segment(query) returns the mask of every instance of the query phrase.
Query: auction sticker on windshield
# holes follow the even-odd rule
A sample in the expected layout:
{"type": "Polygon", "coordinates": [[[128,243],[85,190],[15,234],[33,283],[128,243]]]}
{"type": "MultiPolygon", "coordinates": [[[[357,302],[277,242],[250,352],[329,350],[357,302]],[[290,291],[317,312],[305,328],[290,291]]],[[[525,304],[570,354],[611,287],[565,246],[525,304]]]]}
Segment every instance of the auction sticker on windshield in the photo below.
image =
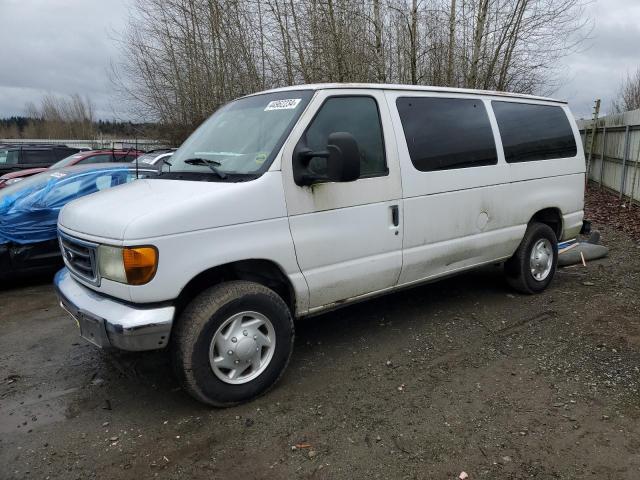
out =
{"type": "Polygon", "coordinates": [[[291,109],[295,109],[302,99],[297,98],[295,99],[284,99],[271,101],[266,107],[263,111],[280,110],[291,109]]]}

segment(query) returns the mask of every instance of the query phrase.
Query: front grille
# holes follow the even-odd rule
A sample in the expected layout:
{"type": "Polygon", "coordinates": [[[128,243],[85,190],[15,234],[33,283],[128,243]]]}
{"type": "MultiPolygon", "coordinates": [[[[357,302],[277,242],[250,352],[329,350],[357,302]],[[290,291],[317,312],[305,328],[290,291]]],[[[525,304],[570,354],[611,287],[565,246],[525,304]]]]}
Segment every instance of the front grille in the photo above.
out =
{"type": "Polygon", "coordinates": [[[99,280],[98,276],[96,260],[96,254],[97,244],[74,238],[59,232],[59,240],[63,259],[65,264],[72,274],[92,284],[97,285],[99,280]]]}

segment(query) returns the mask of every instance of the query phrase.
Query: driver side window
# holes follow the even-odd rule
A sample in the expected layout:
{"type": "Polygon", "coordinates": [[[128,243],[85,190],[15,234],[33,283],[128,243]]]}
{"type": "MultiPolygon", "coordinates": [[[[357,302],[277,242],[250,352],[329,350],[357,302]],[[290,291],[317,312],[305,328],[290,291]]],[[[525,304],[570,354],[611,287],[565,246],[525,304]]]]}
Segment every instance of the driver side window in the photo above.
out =
{"type": "MultiPolygon", "coordinates": [[[[360,178],[388,175],[388,170],[386,162],[380,117],[376,101],[372,97],[364,96],[344,97],[333,97],[326,100],[317,113],[307,130],[304,137],[306,146],[313,151],[322,151],[327,149],[329,134],[337,132],[348,132],[354,137],[358,145],[360,153],[360,178]]],[[[309,162],[309,170],[318,174],[325,174],[327,159],[316,157],[309,162]]]]}

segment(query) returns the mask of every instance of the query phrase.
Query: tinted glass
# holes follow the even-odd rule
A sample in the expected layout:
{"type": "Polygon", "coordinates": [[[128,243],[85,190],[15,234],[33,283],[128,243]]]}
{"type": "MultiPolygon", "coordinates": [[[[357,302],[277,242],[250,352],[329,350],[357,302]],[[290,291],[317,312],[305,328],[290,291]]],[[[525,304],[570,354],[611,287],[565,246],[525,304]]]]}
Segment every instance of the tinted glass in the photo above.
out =
{"type": "Polygon", "coordinates": [[[50,163],[56,158],[54,158],[51,150],[35,150],[23,149],[22,154],[22,159],[21,163],[28,164],[43,164],[50,163]]]}
{"type": "Polygon", "coordinates": [[[428,97],[397,98],[396,103],[400,116],[411,160],[416,169],[423,171],[431,171],[492,165],[497,164],[497,156],[493,134],[483,102],[473,99],[459,99],[428,97]]]}
{"type": "Polygon", "coordinates": [[[492,106],[497,120],[505,154],[506,161],[510,163],[560,158],[573,157],[577,154],[575,138],[568,119],[563,109],[559,106],[555,106],[493,101],[492,106]]]}
{"type": "Polygon", "coordinates": [[[94,155],[86,158],[78,162],[78,164],[104,163],[111,162],[113,158],[111,154],[100,154],[98,155],[94,155]]]}
{"type": "MultiPolygon", "coordinates": [[[[357,142],[360,151],[361,161],[361,177],[367,177],[388,174],[386,163],[380,118],[376,102],[372,97],[362,97],[339,97],[329,98],[321,107],[305,134],[304,141],[307,147],[314,151],[323,151],[327,148],[329,134],[337,132],[346,132],[351,133],[357,142]]],[[[326,159],[313,158],[309,166],[310,170],[321,173],[326,169],[326,159]]]]}
{"type": "Polygon", "coordinates": [[[71,149],[63,148],[61,149],[55,149],[52,151],[53,157],[53,159],[57,161],[62,159],[65,158],[71,154],[76,153],[77,153],[78,149],[71,149]]]}

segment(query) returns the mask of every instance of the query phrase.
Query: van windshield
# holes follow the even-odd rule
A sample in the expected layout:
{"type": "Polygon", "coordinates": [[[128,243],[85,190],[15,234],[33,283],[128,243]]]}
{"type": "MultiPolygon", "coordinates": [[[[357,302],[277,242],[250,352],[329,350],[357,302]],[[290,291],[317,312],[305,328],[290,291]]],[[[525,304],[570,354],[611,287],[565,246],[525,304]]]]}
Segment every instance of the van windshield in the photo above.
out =
{"type": "Polygon", "coordinates": [[[199,173],[208,175],[215,181],[258,175],[266,171],[313,94],[313,90],[290,90],[245,97],[232,102],[219,109],[194,132],[171,157],[170,163],[162,166],[162,177],[170,177],[182,173],[199,173]]]}

